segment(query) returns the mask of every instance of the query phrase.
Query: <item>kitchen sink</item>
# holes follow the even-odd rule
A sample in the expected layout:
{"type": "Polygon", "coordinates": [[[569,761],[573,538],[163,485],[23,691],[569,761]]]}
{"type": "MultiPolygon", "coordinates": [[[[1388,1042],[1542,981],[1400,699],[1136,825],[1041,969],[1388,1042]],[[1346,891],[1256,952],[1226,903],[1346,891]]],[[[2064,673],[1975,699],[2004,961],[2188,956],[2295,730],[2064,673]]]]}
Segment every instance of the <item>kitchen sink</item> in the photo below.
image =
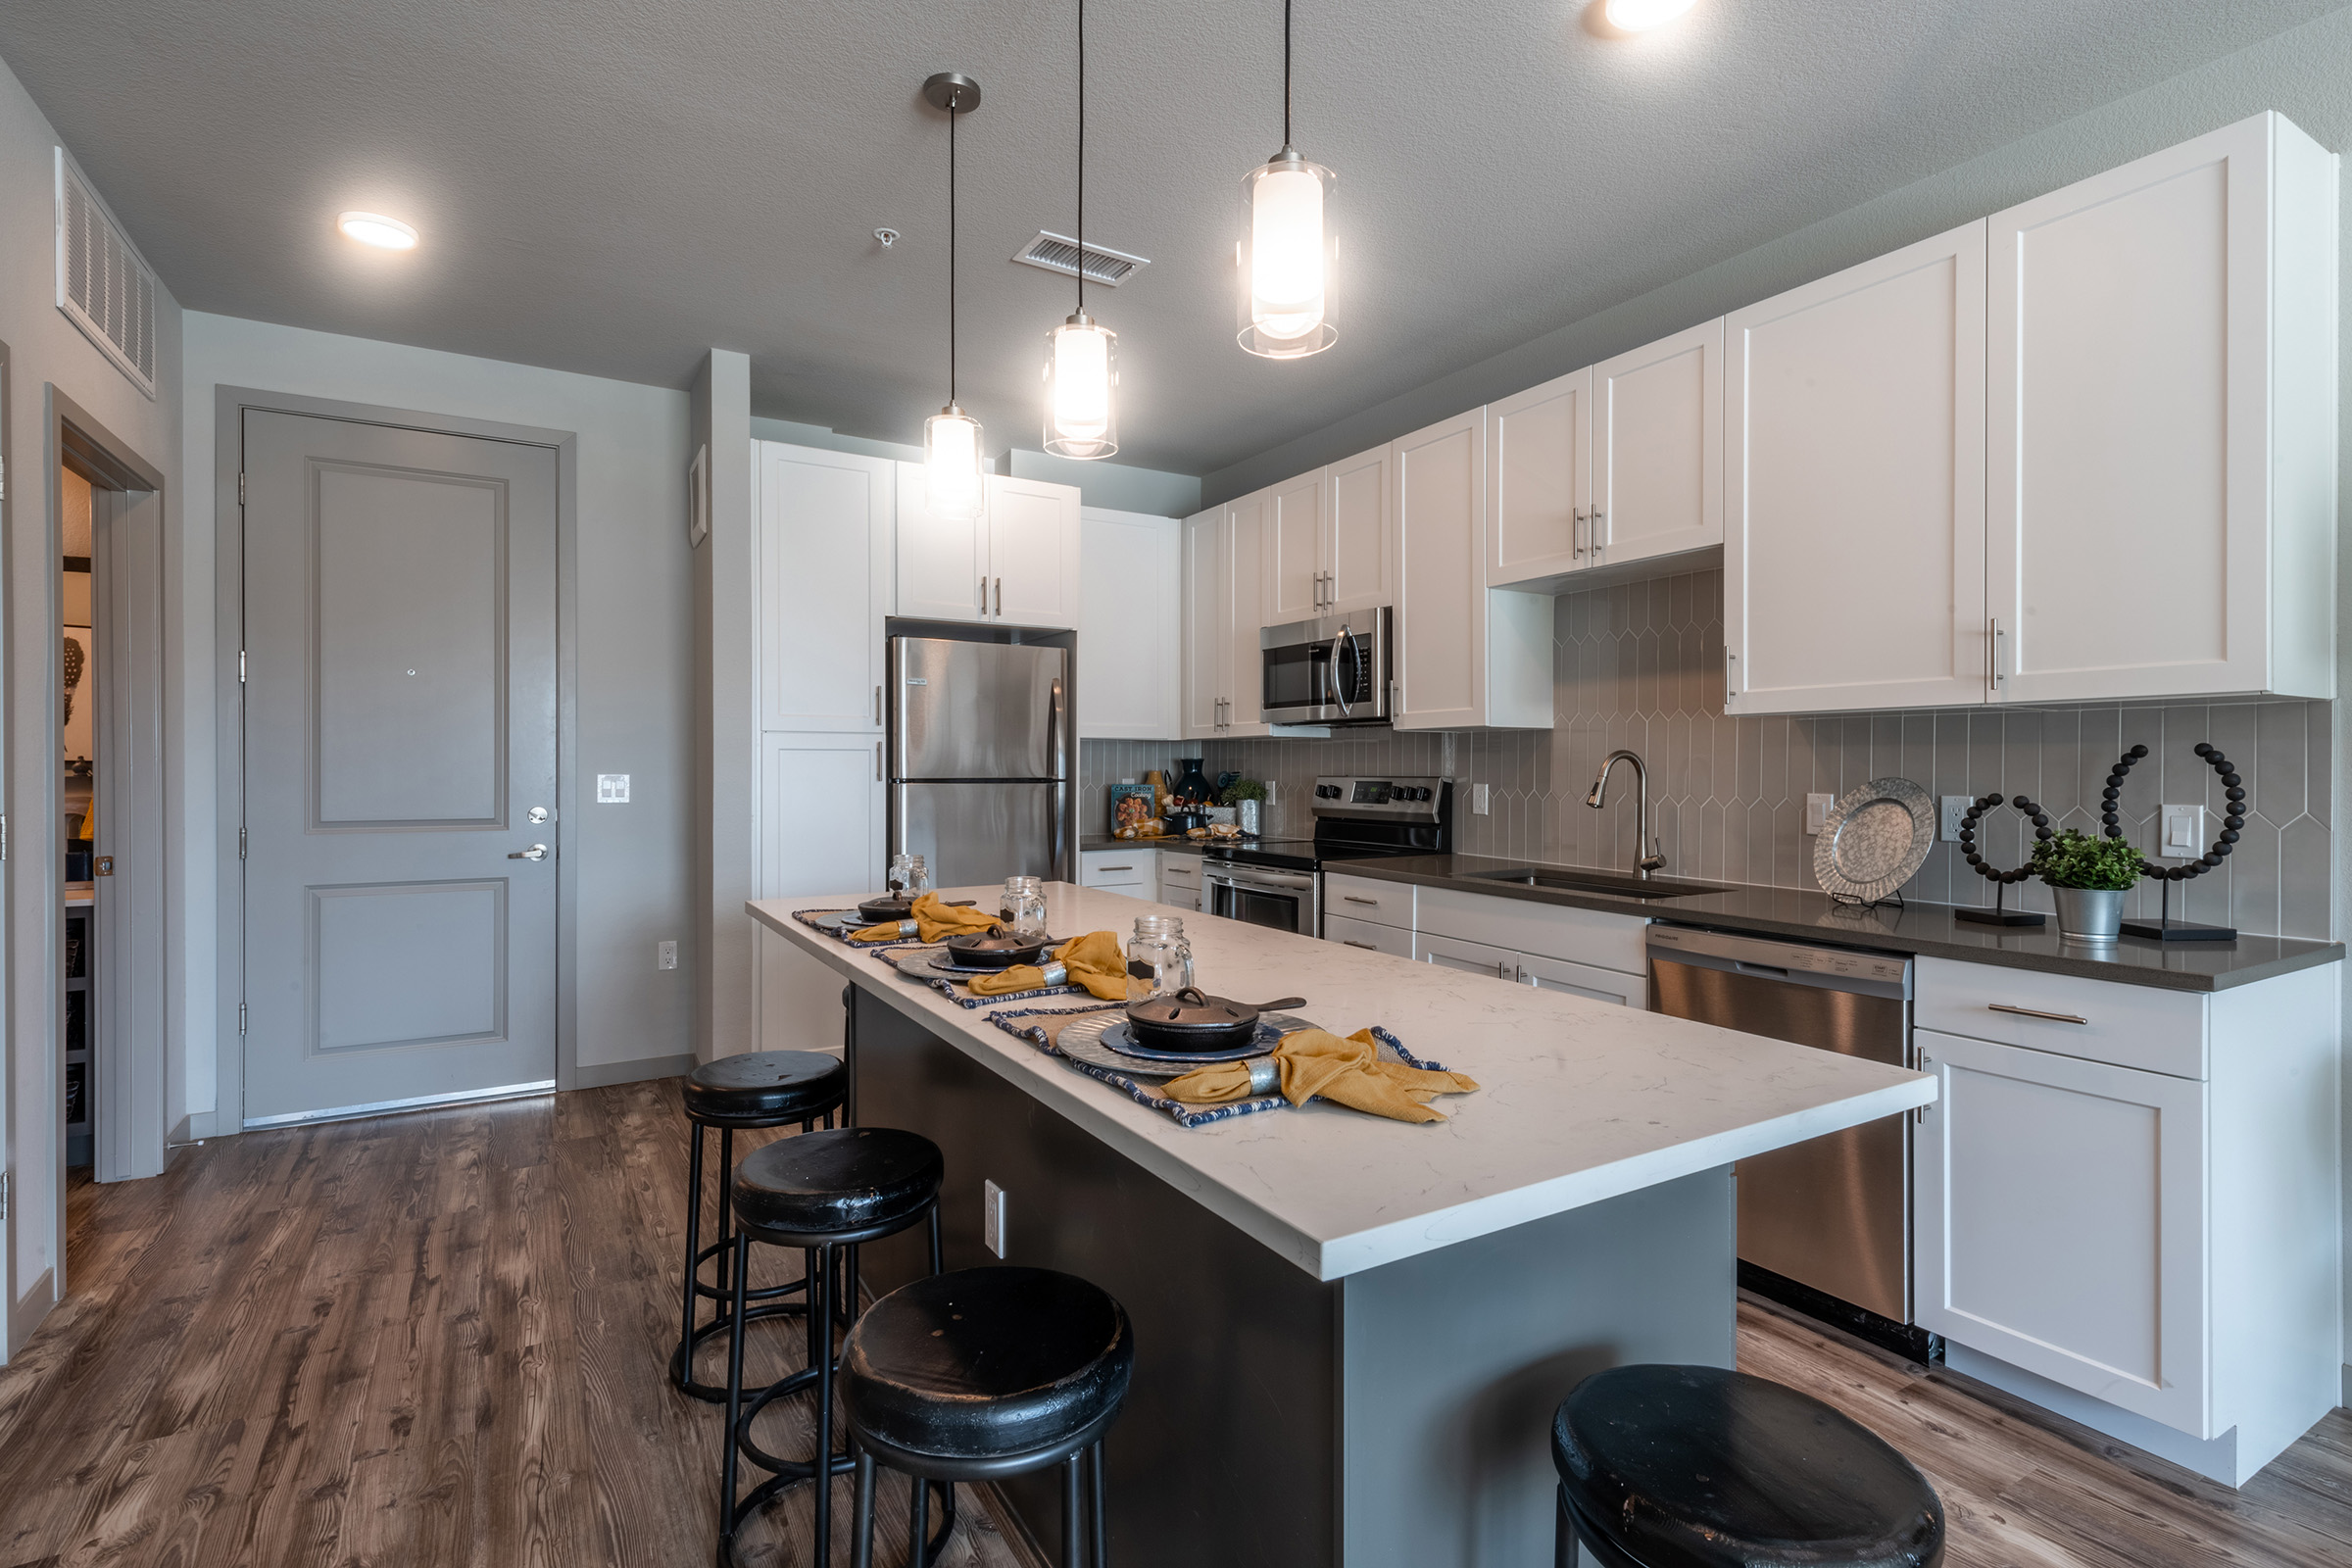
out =
{"type": "Polygon", "coordinates": [[[1567,892],[1601,894],[1644,900],[1676,899],[1731,891],[1724,886],[1663,877],[1642,878],[1625,873],[1527,867],[1470,874],[1472,879],[1567,892]]]}

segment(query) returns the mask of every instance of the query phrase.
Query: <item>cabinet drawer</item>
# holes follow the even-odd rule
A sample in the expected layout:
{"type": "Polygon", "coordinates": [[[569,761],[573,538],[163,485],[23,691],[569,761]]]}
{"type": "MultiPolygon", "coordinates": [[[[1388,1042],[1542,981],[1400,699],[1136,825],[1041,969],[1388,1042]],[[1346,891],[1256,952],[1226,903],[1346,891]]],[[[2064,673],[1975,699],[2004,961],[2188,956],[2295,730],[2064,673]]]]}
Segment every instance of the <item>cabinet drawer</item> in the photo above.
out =
{"type": "Polygon", "coordinates": [[[1519,952],[1634,974],[1647,972],[1643,934],[1646,919],[1522,900],[1463,893],[1451,888],[1419,888],[1414,926],[1422,933],[1505,948],[1519,952]]]}
{"type": "Polygon", "coordinates": [[[1163,884],[1180,884],[1198,889],[1200,883],[1201,863],[1200,857],[1180,857],[1171,855],[1161,857],[1158,877],[1163,884]]]}
{"type": "Polygon", "coordinates": [[[1358,949],[1379,952],[1409,959],[1413,956],[1413,936],[1408,930],[1328,913],[1324,917],[1323,940],[1358,949]]]}
{"type": "Polygon", "coordinates": [[[1511,983],[1518,982],[1521,954],[1505,949],[1419,931],[1414,937],[1414,956],[1418,960],[1438,966],[1490,977],[1511,983]]]}
{"type": "Polygon", "coordinates": [[[2199,1081],[2206,1077],[2206,999],[2200,995],[1922,956],[1916,965],[1915,1021],[1917,1027],[2199,1081]]]}
{"type": "Polygon", "coordinates": [[[1530,955],[1521,955],[1518,969],[1519,983],[1541,990],[1561,992],[1646,1011],[1648,1003],[1646,977],[1530,955]]]}
{"type": "Polygon", "coordinates": [[[1324,877],[1324,906],[1326,912],[1409,930],[1415,926],[1416,894],[1422,891],[1412,884],[1382,881],[1327,872],[1324,877]]]}
{"type": "Polygon", "coordinates": [[[1086,887],[1122,890],[1157,885],[1156,851],[1145,849],[1083,852],[1081,858],[1081,881],[1086,887]]]}

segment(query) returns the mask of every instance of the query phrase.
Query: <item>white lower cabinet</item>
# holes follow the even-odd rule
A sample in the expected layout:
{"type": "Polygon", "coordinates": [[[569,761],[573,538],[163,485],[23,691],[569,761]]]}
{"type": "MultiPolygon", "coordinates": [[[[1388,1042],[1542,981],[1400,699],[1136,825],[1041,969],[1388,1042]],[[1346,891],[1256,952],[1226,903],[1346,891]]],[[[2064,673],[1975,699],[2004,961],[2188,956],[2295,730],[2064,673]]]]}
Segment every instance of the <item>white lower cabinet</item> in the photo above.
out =
{"type": "Polygon", "coordinates": [[[1157,853],[1158,902],[1198,912],[1201,907],[1201,859],[1200,856],[1162,851],[1157,853]]]}
{"type": "Polygon", "coordinates": [[[1642,918],[1327,872],[1324,878],[1324,939],[1461,971],[1642,1009],[1648,1005],[1642,918]]]}
{"type": "Polygon", "coordinates": [[[1520,983],[1541,990],[1557,991],[1646,1011],[1648,996],[1646,977],[1600,967],[1523,954],[1519,956],[1517,977],[1520,983]]]}
{"type": "Polygon", "coordinates": [[[1521,956],[1508,950],[1425,932],[1415,932],[1414,937],[1415,957],[1421,962],[1516,983],[1521,956]]]}
{"type": "MultiPolygon", "coordinates": [[[[886,866],[887,805],[878,738],[815,733],[767,733],[761,743],[759,897],[788,901],[878,889],[886,866]]],[[[762,927],[758,943],[757,1002],[760,1050],[838,1051],[842,1044],[841,981],[827,967],[762,927]]]]}
{"type": "Polygon", "coordinates": [[[1414,937],[1410,931],[1326,911],[1323,918],[1323,938],[1327,941],[1361,950],[1383,953],[1409,959],[1413,957],[1414,937]]]}
{"type": "Polygon", "coordinates": [[[1081,884],[1087,888],[1115,892],[1148,901],[1156,900],[1158,875],[1157,851],[1152,848],[1086,851],[1081,854],[1081,884]]]}

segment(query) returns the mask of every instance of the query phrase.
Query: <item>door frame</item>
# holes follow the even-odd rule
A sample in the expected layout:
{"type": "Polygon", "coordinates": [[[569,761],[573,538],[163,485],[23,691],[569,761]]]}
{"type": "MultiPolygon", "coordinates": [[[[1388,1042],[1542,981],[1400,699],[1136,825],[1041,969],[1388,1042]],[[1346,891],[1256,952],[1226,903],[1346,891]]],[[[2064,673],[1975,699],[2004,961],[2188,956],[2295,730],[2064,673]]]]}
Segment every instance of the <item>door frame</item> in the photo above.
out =
{"type": "MultiPolygon", "coordinates": [[[[557,455],[557,806],[559,826],[576,825],[579,803],[574,762],[577,741],[577,433],[571,431],[222,384],[215,387],[217,860],[218,864],[217,1089],[210,1136],[235,1135],[243,1128],[244,1042],[239,1026],[244,965],[244,894],[239,844],[244,796],[242,683],[244,551],[239,478],[243,463],[243,417],[247,412],[277,413],[549,448],[557,455]]],[[[576,1048],[575,877],[567,870],[562,847],[571,834],[558,837],[556,933],[556,1084],[559,1092],[578,1087],[576,1048]]]]}

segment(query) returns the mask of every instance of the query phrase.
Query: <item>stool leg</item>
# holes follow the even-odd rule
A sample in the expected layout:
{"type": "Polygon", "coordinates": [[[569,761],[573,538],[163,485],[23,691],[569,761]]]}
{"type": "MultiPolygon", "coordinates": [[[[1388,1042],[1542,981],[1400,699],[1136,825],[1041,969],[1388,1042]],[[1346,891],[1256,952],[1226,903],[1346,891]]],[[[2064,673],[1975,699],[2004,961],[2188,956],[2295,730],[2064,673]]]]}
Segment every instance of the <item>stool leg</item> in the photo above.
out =
{"type": "Polygon", "coordinates": [[[1555,1516],[1554,1568],[1577,1568],[1577,1547],[1568,1515],[1568,1506],[1564,1484],[1555,1489],[1555,1516]]]}
{"type": "Polygon", "coordinates": [[[1081,1498],[1080,1454],[1072,1454],[1063,1464],[1063,1524],[1062,1560],[1063,1568],[1083,1568],[1081,1498]]]}
{"type": "Polygon", "coordinates": [[[856,990],[855,986],[845,986],[843,997],[845,1010],[844,1060],[849,1074],[841,1124],[844,1128],[857,1126],[858,1070],[856,990]]]}
{"type": "MultiPolygon", "coordinates": [[[[731,1192],[733,1128],[721,1128],[718,1183],[719,1187],[719,1214],[716,1240],[724,1247],[733,1240],[731,1192]]],[[[720,1270],[725,1268],[725,1261],[731,1254],[732,1248],[718,1252],[720,1270]]]]}
{"type": "Polygon", "coordinates": [[[836,1264],[836,1249],[829,1247],[818,1250],[818,1277],[812,1281],[808,1297],[810,1321],[818,1325],[815,1395],[817,1403],[815,1425],[812,1563],[822,1566],[830,1563],[831,1535],[833,1395],[831,1327],[829,1305],[836,1264]]]}
{"type": "Polygon", "coordinates": [[[928,1216],[929,1258],[931,1273],[936,1276],[944,1271],[943,1254],[938,1200],[934,1198],[928,1216]]]}
{"type": "Polygon", "coordinates": [[[909,1534],[909,1568],[928,1568],[927,1528],[928,1482],[921,1476],[910,1476],[909,1534]]]}
{"type": "Polygon", "coordinates": [[[682,1389],[693,1380],[693,1336],[696,1325],[700,1223],[703,1195],[705,1128],[700,1121],[691,1123],[690,1167],[687,1201],[685,1269],[681,1340],[672,1382],[682,1389]]]}
{"type": "Polygon", "coordinates": [[[738,1461],[735,1437],[741,1412],[744,1348],[743,1316],[748,1280],[748,1246],[738,1246],[733,1252],[732,1327],[729,1336],[729,1366],[727,1388],[727,1413],[722,1442],[723,1446],[720,1528],[722,1553],[733,1533],[738,1461]]]}
{"type": "Polygon", "coordinates": [[[1090,1451],[1092,1548],[1092,1568],[1107,1568],[1107,1538],[1105,1500],[1104,1452],[1102,1440],[1098,1440],[1090,1451]]]}
{"type": "Polygon", "coordinates": [[[859,1248],[855,1244],[846,1249],[846,1266],[841,1272],[839,1295],[839,1318],[845,1331],[853,1324],[858,1312],[859,1272],[859,1248]]]}
{"type": "Polygon", "coordinates": [[[854,1524],[854,1568],[870,1568],[874,1518],[875,1461],[871,1453],[859,1448],[857,1454],[856,1481],[856,1516],[854,1524]]]}

